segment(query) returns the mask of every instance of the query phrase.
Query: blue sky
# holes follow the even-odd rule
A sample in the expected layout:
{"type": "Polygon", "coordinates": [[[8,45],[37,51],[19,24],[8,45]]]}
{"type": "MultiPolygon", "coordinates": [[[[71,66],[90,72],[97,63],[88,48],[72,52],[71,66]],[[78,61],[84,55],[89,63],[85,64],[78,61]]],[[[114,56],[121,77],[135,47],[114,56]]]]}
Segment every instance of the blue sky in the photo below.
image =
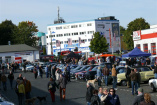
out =
{"type": "Polygon", "coordinates": [[[97,19],[98,17],[109,16],[113,16],[120,21],[120,25],[126,28],[127,28],[127,24],[137,18],[143,17],[141,18],[143,18],[151,25],[157,24],[157,0],[0,0],[0,23],[3,21],[7,20],[11,20],[14,24],[18,25],[19,22],[24,21],[33,21],[38,27],[39,31],[44,32],[46,32],[47,26],[49,24],[53,24],[53,20],[57,19],[57,8],[59,5],[60,9],[60,17],[63,17],[66,22],[72,22],[86,20],[97,19]]]}

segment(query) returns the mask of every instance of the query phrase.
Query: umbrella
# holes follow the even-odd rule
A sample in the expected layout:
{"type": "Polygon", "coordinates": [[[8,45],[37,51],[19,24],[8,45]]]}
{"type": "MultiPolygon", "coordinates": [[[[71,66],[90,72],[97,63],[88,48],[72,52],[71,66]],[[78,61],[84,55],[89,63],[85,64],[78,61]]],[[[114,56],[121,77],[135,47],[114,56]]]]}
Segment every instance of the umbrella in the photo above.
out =
{"type": "Polygon", "coordinates": [[[102,54],[104,55],[100,55],[100,57],[104,57],[113,56],[115,55],[109,54],[102,54]]]}

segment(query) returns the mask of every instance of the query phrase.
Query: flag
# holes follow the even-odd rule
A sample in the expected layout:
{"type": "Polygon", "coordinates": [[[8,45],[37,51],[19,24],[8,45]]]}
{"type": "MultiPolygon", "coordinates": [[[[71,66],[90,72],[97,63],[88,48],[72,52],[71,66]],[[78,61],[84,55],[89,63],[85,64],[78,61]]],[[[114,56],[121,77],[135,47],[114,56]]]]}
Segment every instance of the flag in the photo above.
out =
{"type": "Polygon", "coordinates": [[[114,32],[114,41],[116,41],[116,34],[114,32]]]}
{"type": "Polygon", "coordinates": [[[79,46],[81,43],[81,37],[79,37],[79,46]]]}
{"type": "Polygon", "coordinates": [[[112,47],[111,36],[112,38],[111,34],[111,31],[109,27],[109,31],[110,41],[110,48],[112,47]]]}
{"type": "Polygon", "coordinates": [[[56,47],[60,47],[60,41],[58,40],[56,40],[56,47]]]}
{"type": "Polygon", "coordinates": [[[68,45],[72,45],[72,39],[70,38],[68,38],[68,45]]]}

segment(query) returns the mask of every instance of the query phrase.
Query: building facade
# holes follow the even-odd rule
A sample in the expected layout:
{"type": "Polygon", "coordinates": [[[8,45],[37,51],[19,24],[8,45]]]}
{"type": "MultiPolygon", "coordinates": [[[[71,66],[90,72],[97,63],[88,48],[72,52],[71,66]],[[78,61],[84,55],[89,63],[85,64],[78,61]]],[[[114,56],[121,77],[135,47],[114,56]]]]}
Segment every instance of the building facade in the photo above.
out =
{"type": "Polygon", "coordinates": [[[108,44],[111,45],[108,50],[110,53],[113,49],[113,53],[114,52],[121,49],[120,40],[119,21],[120,20],[117,20],[113,17],[102,17],[104,18],[100,18],[92,20],[75,22],[67,23],[63,23],[48,25],[47,27],[46,42],[47,54],[49,55],[53,53],[53,54],[57,55],[59,53],[57,52],[65,51],[70,50],[68,51],[72,51],[76,48],[74,47],[78,47],[78,51],[86,52],[90,53],[91,52],[89,46],[92,39],[95,32],[98,32],[105,37],[106,37],[107,41],[108,44]],[[51,47],[51,43],[52,41],[52,45],[51,47]]]}
{"type": "Polygon", "coordinates": [[[140,31],[134,31],[133,34],[134,47],[138,47],[140,50],[145,52],[150,53],[153,55],[156,55],[157,49],[157,25],[154,25],[150,26],[150,29],[140,30],[142,31],[138,30],[140,31]]]}
{"type": "Polygon", "coordinates": [[[21,45],[1,45],[0,48],[0,64],[3,63],[13,63],[11,62],[23,63],[23,61],[35,62],[35,60],[39,60],[39,51],[37,49],[30,46],[23,44],[19,44],[21,45]]]}

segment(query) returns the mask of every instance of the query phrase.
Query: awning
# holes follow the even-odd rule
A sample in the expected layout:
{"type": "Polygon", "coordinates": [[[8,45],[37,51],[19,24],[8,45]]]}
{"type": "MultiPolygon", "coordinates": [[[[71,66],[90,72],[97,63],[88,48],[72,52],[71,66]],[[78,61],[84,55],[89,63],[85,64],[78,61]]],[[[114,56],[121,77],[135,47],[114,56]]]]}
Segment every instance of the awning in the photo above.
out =
{"type": "Polygon", "coordinates": [[[104,55],[100,55],[100,57],[104,57],[113,56],[115,55],[109,54],[102,54],[104,55]]]}

